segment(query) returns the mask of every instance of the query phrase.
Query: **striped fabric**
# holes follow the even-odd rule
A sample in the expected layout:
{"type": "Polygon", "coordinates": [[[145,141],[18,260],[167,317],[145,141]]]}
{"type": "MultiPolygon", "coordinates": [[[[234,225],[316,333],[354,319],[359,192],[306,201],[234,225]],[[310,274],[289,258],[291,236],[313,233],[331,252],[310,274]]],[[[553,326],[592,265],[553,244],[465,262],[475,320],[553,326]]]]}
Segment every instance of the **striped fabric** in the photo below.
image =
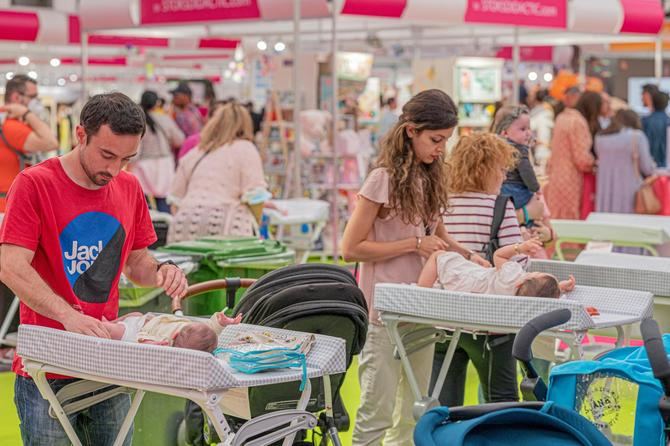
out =
{"type": "MultiPolygon", "coordinates": [[[[449,199],[449,208],[444,218],[444,223],[448,233],[469,249],[482,254],[489,240],[496,196],[482,193],[468,192],[464,193],[451,195],[449,199]]],[[[508,201],[504,219],[498,233],[501,246],[523,242],[512,202],[508,201]]]]}

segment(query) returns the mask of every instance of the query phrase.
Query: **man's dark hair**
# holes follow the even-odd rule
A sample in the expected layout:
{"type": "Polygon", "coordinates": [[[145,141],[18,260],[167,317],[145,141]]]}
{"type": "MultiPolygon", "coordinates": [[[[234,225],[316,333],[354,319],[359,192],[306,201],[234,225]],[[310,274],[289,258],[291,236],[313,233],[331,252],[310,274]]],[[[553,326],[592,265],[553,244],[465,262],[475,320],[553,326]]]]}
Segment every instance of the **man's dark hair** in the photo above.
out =
{"type": "Polygon", "coordinates": [[[664,111],[668,106],[669,99],[668,98],[668,94],[662,91],[657,90],[651,94],[652,98],[652,103],[654,111],[664,111]]]}
{"type": "Polygon", "coordinates": [[[642,87],[642,91],[650,94],[651,96],[654,93],[659,91],[659,89],[657,85],[648,83],[649,84],[644,84],[642,87]]]}
{"type": "Polygon", "coordinates": [[[145,130],[145,118],[144,113],[141,107],[133,102],[129,97],[122,93],[115,92],[113,93],[94,95],[84,106],[80,115],[80,122],[84,129],[88,138],[96,135],[102,125],[108,125],[113,133],[117,135],[137,135],[144,136],[145,130]]]}
{"type": "Polygon", "coordinates": [[[5,103],[10,103],[10,99],[12,94],[16,92],[21,94],[25,94],[26,88],[26,83],[30,82],[36,85],[36,81],[28,76],[23,74],[15,74],[11,80],[7,81],[5,88],[5,94],[4,99],[5,103]]]}

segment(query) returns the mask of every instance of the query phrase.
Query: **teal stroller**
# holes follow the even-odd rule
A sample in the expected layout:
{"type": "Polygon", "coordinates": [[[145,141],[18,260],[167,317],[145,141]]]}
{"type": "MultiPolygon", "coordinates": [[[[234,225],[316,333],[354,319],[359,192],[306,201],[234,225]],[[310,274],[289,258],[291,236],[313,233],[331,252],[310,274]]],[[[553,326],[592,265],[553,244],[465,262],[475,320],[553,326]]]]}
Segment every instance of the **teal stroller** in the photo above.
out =
{"type": "Polygon", "coordinates": [[[419,420],[413,437],[417,446],[495,446],[537,444],[568,446],[608,446],[612,445],[651,446],[667,446],[665,432],[670,412],[670,403],[665,399],[670,380],[670,366],[664,353],[670,350],[670,335],[661,340],[656,323],[652,320],[643,321],[642,328],[646,348],[651,351],[651,367],[644,348],[625,347],[614,350],[592,361],[577,361],[554,367],[548,389],[532,365],[531,343],[542,331],[559,326],[568,321],[571,315],[569,310],[557,310],[531,320],[519,331],[514,342],[513,355],[520,363],[524,377],[520,387],[524,402],[486,404],[477,406],[453,408],[439,407],[428,412],[419,420]]]}

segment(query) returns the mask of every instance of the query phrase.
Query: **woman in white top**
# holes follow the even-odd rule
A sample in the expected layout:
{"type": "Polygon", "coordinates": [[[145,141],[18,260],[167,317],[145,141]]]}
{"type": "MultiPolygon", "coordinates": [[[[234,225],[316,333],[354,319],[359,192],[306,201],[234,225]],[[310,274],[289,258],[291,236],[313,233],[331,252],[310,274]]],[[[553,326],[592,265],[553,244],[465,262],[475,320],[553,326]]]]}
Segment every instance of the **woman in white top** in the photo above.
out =
{"type": "Polygon", "coordinates": [[[181,159],[169,199],[176,209],[174,217],[168,233],[168,243],[208,236],[248,236],[254,234],[255,218],[247,204],[245,196],[255,191],[267,189],[261,158],[253,142],[253,130],[251,118],[248,111],[241,105],[230,102],[217,111],[204,127],[199,146],[181,159]]]}

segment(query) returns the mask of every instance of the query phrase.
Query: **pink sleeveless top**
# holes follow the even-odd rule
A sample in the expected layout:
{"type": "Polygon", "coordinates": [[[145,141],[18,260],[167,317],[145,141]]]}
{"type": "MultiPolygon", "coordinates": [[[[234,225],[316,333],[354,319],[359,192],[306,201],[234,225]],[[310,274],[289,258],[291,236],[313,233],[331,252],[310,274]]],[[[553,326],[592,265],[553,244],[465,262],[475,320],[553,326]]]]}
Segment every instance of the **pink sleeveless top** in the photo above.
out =
{"type": "MultiPolygon", "coordinates": [[[[416,253],[410,253],[382,261],[374,262],[362,262],[361,267],[359,285],[365,295],[369,310],[370,324],[381,325],[379,314],[374,308],[374,286],[378,283],[402,283],[407,284],[416,283],[426,260],[416,253]]],[[[424,224],[414,225],[405,223],[392,211],[386,218],[376,218],[366,240],[381,242],[389,242],[426,235],[424,224]]],[[[382,168],[377,168],[369,174],[359,193],[359,197],[363,197],[373,202],[381,204],[386,208],[390,208],[389,201],[390,188],[388,172],[382,168]]],[[[437,223],[431,221],[430,232],[434,234],[437,223]]]]}

